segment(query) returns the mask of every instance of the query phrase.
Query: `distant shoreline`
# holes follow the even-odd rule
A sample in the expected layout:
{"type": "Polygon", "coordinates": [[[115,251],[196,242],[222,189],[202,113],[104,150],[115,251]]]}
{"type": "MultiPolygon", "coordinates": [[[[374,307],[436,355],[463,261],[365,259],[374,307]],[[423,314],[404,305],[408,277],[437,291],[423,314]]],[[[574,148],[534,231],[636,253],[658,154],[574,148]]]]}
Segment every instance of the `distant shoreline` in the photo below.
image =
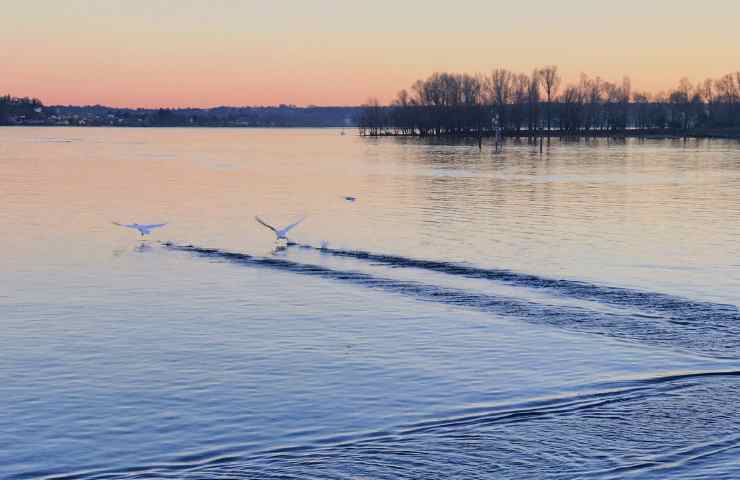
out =
{"type": "Polygon", "coordinates": [[[357,126],[362,107],[355,106],[299,107],[292,105],[246,107],[182,108],[173,109],[159,108],[117,108],[98,105],[90,106],[55,105],[45,106],[39,99],[0,96],[0,125],[9,126],[71,126],[130,127],[212,127],[216,128],[273,127],[289,128],[320,127],[351,128],[357,126]]]}
{"type": "MultiPolygon", "coordinates": [[[[266,129],[276,130],[281,129],[330,129],[347,131],[349,135],[357,135],[362,137],[375,138],[387,137],[398,138],[439,139],[462,139],[495,138],[495,134],[489,131],[478,134],[474,132],[467,133],[417,134],[404,134],[392,132],[385,132],[372,134],[362,133],[356,125],[347,126],[333,125],[283,125],[277,126],[213,125],[70,125],[25,123],[10,125],[0,125],[0,128],[102,128],[131,129],[228,129],[232,130],[241,129],[247,130],[266,129]]],[[[740,129],[701,129],[684,131],[667,129],[650,129],[644,130],[632,129],[621,131],[598,131],[584,132],[575,135],[564,132],[554,131],[548,136],[546,132],[538,131],[531,134],[525,130],[517,132],[509,131],[501,133],[501,139],[529,139],[536,142],[541,138],[559,139],[626,138],[661,139],[684,139],[682,138],[740,140],[740,129]]]]}
{"type": "MultiPolygon", "coordinates": [[[[721,139],[740,139],[740,129],[696,129],[690,130],[668,129],[629,129],[617,131],[600,130],[585,132],[580,132],[576,134],[554,130],[549,135],[543,131],[529,132],[525,130],[500,132],[501,138],[528,139],[539,140],[540,138],[563,139],[612,138],[628,138],[665,139],[669,138],[678,139],[686,138],[721,139]]],[[[360,136],[373,137],[396,137],[419,138],[467,138],[471,139],[486,138],[495,138],[495,133],[486,131],[479,134],[475,132],[463,133],[450,133],[421,135],[417,134],[404,134],[392,132],[384,132],[371,134],[365,133],[360,136]]]]}

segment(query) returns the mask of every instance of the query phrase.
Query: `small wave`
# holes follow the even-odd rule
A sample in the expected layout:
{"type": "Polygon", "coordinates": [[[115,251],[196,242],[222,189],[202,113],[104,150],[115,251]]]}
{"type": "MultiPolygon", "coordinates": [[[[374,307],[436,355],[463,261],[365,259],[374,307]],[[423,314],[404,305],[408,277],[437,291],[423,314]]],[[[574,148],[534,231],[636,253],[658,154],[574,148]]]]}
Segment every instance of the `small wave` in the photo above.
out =
{"type": "Polygon", "coordinates": [[[670,478],[672,471],[683,469],[688,465],[708,458],[735,450],[740,449],[740,435],[730,435],[718,439],[677,449],[663,454],[655,455],[648,459],[623,466],[604,470],[589,472],[583,477],[590,478],[624,478],[631,477],[644,478],[648,476],[656,478],[670,478]]]}
{"type": "MultiPolygon", "coordinates": [[[[735,397],[740,369],[711,371],[679,372],[579,386],[572,393],[436,413],[433,418],[370,430],[301,439],[260,449],[257,445],[238,443],[203,448],[195,453],[174,455],[156,463],[129,466],[125,469],[91,468],[68,474],[49,474],[25,477],[57,480],[120,478],[126,476],[141,478],[305,478],[320,477],[349,478],[346,468],[366,465],[371,478],[437,478],[433,473],[439,469],[448,469],[459,460],[470,468],[498,461],[508,473],[542,472],[548,462],[565,478],[619,478],[655,472],[665,473],[705,458],[731,451],[740,447],[740,436],[732,432],[732,423],[713,435],[712,431],[696,430],[703,422],[687,425],[681,435],[675,435],[674,419],[661,423],[652,423],[671,412],[675,417],[704,405],[701,415],[713,416],[712,407],[702,404],[708,392],[728,400],[735,397]],[[618,446],[640,453],[619,460],[614,451],[616,437],[631,444],[618,446]],[[525,466],[515,445],[521,445],[540,462],[525,466]],[[569,451],[571,447],[578,460],[570,463],[552,453],[569,451]],[[607,434],[603,429],[604,418],[619,419],[607,434]],[[475,455],[466,456],[466,442],[476,442],[475,455]],[[409,468],[399,476],[398,471],[403,465],[409,468]],[[657,433],[664,443],[652,441],[657,433]],[[574,440],[584,440],[581,444],[570,445],[574,440]],[[486,445],[499,448],[482,448],[486,445]]],[[[730,408],[725,414],[736,414],[736,408],[730,408]]]]}
{"type": "MultiPolygon", "coordinates": [[[[729,402],[736,393],[740,370],[728,370],[667,373],[649,377],[581,386],[583,392],[482,407],[446,414],[442,413],[429,420],[372,431],[321,438],[297,446],[267,449],[244,455],[250,465],[281,465],[285,468],[303,463],[307,459],[324,458],[323,462],[310,463],[304,471],[331,469],[339,474],[348,462],[367,462],[379,475],[370,478],[450,478],[449,474],[438,477],[434,474],[459,460],[472,470],[464,478],[488,478],[475,475],[476,468],[495,462],[502,466],[501,473],[518,474],[509,478],[542,477],[545,471],[556,472],[555,478],[642,478],[647,474],[657,474],[656,478],[665,478],[670,473],[681,472],[699,462],[740,449],[740,436],[733,432],[734,423],[730,418],[724,428],[705,428],[705,421],[717,414],[734,414],[738,409],[721,407],[723,400],[713,404],[705,404],[707,393],[729,402]],[[406,454],[421,452],[414,460],[416,467],[396,477],[386,465],[405,465],[406,454]],[[675,421],[700,407],[694,422],[687,422],[681,435],[675,435],[675,421]],[[476,448],[471,452],[465,448],[472,443],[476,448]],[[610,465],[599,470],[593,465],[610,465]],[[607,418],[611,427],[603,429],[607,418]],[[573,462],[562,455],[571,454],[573,462]]],[[[209,473],[220,471],[220,467],[206,467],[192,472],[209,473]]]]}

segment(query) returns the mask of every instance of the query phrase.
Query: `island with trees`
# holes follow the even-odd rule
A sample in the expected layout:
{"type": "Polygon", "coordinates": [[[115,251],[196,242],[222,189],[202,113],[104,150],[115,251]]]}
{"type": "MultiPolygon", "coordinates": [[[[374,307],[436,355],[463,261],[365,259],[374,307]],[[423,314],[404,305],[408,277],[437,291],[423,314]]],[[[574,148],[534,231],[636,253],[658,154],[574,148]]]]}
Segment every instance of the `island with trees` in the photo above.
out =
{"type": "Polygon", "coordinates": [[[476,137],[498,135],[514,137],[587,136],[675,135],[684,136],[740,138],[740,71],[694,84],[684,77],[672,91],[653,94],[634,90],[628,76],[616,83],[582,74],[577,82],[563,86],[557,66],[545,66],[528,74],[496,69],[489,74],[434,73],[426,79],[416,81],[409,90],[401,90],[390,105],[383,106],[373,98],[365,104],[359,119],[359,134],[373,136],[467,136],[476,137]]]}

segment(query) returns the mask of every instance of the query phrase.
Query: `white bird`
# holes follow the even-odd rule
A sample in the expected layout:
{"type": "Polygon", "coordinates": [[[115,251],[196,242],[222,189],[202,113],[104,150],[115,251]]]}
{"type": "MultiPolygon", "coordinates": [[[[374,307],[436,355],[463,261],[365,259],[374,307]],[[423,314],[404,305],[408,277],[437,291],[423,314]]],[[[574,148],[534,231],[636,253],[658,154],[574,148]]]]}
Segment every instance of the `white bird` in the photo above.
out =
{"type": "Polygon", "coordinates": [[[133,229],[138,230],[141,236],[147,235],[151,234],[152,230],[162,227],[168,224],[165,223],[157,224],[140,224],[136,223],[130,224],[121,224],[117,222],[111,222],[115,225],[119,226],[133,229]]]}
{"type": "Polygon", "coordinates": [[[255,216],[256,221],[267,228],[274,232],[276,236],[278,241],[284,240],[287,241],[287,233],[292,229],[302,222],[306,218],[304,217],[293,223],[282,228],[277,228],[270,225],[264,221],[258,216],[255,216]]]}

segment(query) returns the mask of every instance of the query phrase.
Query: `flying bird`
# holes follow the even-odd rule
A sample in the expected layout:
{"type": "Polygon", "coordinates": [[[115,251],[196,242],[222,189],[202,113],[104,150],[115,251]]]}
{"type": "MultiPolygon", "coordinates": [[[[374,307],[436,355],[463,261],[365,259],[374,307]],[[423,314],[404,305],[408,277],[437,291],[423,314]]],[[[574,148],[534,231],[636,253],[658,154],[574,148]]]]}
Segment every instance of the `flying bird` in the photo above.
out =
{"type": "Polygon", "coordinates": [[[350,202],[354,202],[358,199],[356,197],[352,196],[343,196],[342,198],[347,201],[350,202]]]}
{"type": "Polygon", "coordinates": [[[267,228],[274,232],[278,241],[282,240],[287,241],[287,233],[292,229],[301,223],[306,218],[304,217],[293,223],[282,228],[276,228],[262,220],[259,216],[255,216],[256,221],[267,228]]]}
{"type": "Polygon", "coordinates": [[[156,224],[140,224],[136,223],[130,224],[121,224],[117,222],[111,222],[115,225],[132,229],[138,230],[141,236],[149,235],[154,229],[162,227],[166,225],[166,223],[156,224]]]}

